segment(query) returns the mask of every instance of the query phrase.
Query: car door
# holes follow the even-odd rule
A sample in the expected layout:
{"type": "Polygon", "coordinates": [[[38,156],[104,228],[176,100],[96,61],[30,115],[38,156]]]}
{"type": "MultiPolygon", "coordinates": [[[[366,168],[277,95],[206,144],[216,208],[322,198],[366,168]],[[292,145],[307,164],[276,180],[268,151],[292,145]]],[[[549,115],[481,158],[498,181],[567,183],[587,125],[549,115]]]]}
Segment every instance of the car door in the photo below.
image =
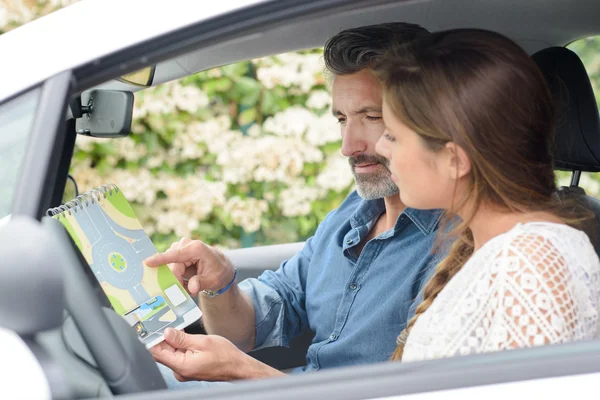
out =
{"type": "MultiPolygon", "coordinates": [[[[55,363],[39,345],[36,338],[39,333],[53,329],[61,324],[64,305],[63,278],[52,236],[43,230],[40,223],[43,210],[48,206],[56,180],[57,162],[64,149],[64,110],[71,83],[71,72],[65,72],[49,79],[42,84],[28,89],[0,103],[0,275],[3,285],[0,306],[3,327],[18,334],[37,359],[45,374],[53,398],[68,398],[69,392],[55,363]]],[[[23,386],[21,396],[34,395],[23,386]]],[[[13,362],[18,366],[19,358],[26,355],[19,355],[13,362]]],[[[10,380],[10,372],[6,378],[10,380]]]]}
{"type": "MultiPolygon", "coordinates": [[[[570,395],[577,395],[579,390],[589,390],[587,386],[578,383],[596,380],[600,377],[600,341],[590,341],[442,360],[421,362],[412,364],[388,363],[340,369],[259,382],[243,382],[232,386],[213,389],[173,392],[161,391],[136,395],[123,395],[116,398],[129,399],[194,399],[201,397],[220,399],[297,399],[309,397],[317,399],[343,398],[348,399],[386,398],[435,392],[439,394],[462,393],[461,398],[481,398],[481,392],[468,392],[478,386],[487,393],[516,384],[530,385],[526,389],[542,396],[552,389],[555,394],[559,389],[549,383],[561,376],[562,388],[568,388],[570,395]]],[[[247,10],[203,26],[195,26],[171,36],[167,35],[152,43],[146,43],[106,57],[77,69],[74,73],[80,90],[99,84],[122,69],[127,72],[164,59],[191,46],[211,45],[247,33],[304,18],[315,17],[325,12],[332,13],[355,6],[370,7],[373,3],[364,1],[280,1],[247,10]]],[[[68,94],[69,73],[64,73],[48,87],[48,96],[42,96],[27,151],[27,161],[12,195],[14,215],[29,215],[38,220],[58,186],[56,173],[47,169],[58,166],[59,155],[68,151],[60,128],[68,94]],[[47,132],[43,143],[33,144],[33,139],[42,137],[43,129],[47,132]],[[52,106],[51,101],[59,103],[52,106]]],[[[278,256],[267,259],[261,255],[264,249],[241,250],[229,253],[237,266],[248,265],[244,270],[244,276],[256,275],[265,268],[273,268],[295,251],[297,247],[281,248],[278,256]],[[252,258],[261,259],[260,264],[247,261],[252,258]]]]}

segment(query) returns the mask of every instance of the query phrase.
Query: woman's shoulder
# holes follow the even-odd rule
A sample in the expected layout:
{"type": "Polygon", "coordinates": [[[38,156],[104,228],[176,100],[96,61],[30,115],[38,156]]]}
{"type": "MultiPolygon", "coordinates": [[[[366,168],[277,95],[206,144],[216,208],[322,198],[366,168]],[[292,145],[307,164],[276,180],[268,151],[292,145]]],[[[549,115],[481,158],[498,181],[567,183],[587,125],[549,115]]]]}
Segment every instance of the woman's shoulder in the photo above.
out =
{"type": "Polygon", "coordinates": [[[518,224],[509,231],[505,238],[505,243],[522,251],[533,250],[539,248],[547,250],[553,250],[562,253],[568,253],[585,249],[585,253],[596,254],[591,242],[586,233],[580,230],[563,223],[549,222],[528,222],[518,224]]]}
{"type": "Polygon", "coordinates": [[[565,224],[552,222],[529,222],[518,224],[505,233],[493,239],[495,243],[487,248],[482,257],[496,261],[492,264],[497,268],[512,265],[516,268],[522,268],[524,263],[539,271],[570,269],[575,268],[582,268],[590,272],[598,273],[600,269],[600,261],[588,236],[582,231],[565,224]]]}

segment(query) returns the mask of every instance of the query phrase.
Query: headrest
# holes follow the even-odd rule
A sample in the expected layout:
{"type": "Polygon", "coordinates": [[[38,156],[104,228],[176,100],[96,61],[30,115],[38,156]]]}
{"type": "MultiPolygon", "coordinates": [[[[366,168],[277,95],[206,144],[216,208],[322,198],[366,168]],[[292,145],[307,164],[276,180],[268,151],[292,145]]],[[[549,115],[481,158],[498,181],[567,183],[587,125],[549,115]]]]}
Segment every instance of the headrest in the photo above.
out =
{"type": "Polygon", "coordinates": [[[552,47],[537,52],[532,57],[546,77],[550,88],[557,105],[558,121],[555,151],[555,169],[576,170],[595,172],[600,171],[600,115],[588,75],[579,57],[573,52],[563,47],[552,47]]]}

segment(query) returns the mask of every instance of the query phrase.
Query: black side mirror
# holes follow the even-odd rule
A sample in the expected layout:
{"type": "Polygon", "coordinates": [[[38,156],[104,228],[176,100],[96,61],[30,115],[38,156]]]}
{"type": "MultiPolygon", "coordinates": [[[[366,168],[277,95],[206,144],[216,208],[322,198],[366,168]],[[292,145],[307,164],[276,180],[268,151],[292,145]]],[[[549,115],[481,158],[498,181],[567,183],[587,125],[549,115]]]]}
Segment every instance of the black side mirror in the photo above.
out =
{"type": "Polygon", "coordinates": [[[76,118],[76,129],[77,133],[89,136],[104,138],[109,138],[124,137],[130,134],[131,129],[134,97],[132,92],[125,91],[105,90],[94,90],[89,92],[84,92],[81,96],[81,101],[77,100],[73,101],[70,106],[71,114],[76,118]]]}

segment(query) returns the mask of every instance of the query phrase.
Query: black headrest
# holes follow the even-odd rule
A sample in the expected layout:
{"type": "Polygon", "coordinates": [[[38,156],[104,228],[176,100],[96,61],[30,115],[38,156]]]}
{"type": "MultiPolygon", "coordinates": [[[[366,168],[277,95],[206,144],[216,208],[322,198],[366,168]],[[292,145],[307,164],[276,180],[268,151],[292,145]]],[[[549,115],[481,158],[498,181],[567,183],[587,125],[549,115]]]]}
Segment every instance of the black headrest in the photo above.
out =
{"type": "Polygon", "coordinates": [[[555,160],[555,168],[566,170],[577,170],[595,172],[600,171],[600,115],[588,75],[579,57],[572,51],[563,47],[552,47],[540,51],[532,56],[546,77],[558,107],[558,119],[555,160]]]}

